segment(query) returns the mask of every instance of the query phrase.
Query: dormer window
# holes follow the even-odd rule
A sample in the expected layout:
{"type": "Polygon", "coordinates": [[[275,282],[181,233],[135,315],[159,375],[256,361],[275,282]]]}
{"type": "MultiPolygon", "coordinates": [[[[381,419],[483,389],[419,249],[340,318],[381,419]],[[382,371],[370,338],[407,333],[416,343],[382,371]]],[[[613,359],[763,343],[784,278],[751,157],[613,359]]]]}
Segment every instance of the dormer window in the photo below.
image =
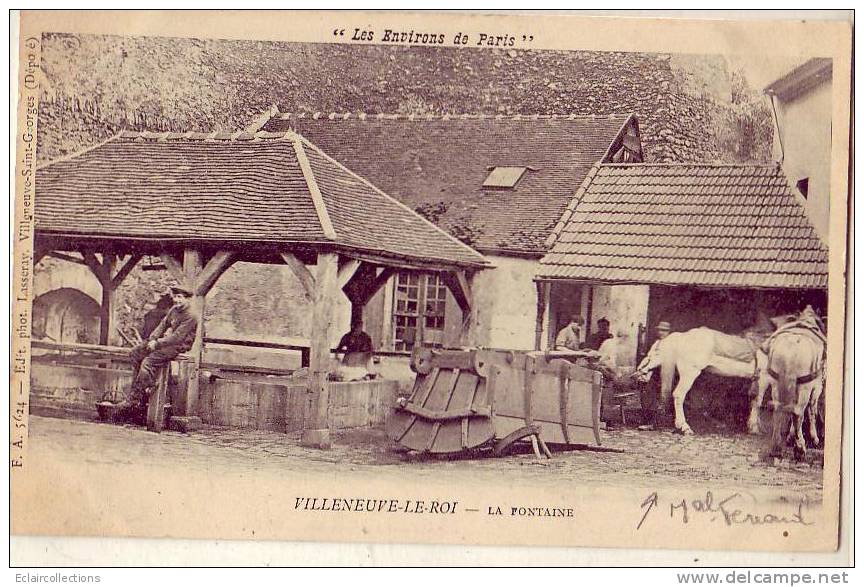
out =
{"type": "Polygon", "coordinates": [[[804,199],[808,199],[809,189],[809,177],[805,177],[797,181],[796,184],[797,189],[804,199]]]}
{"type": "Polygon", "coordinates": [[[485,188],[502,189],[513,189],[530,167],[502,166],[491,167],[489,174],[481,186],[485,188]]]}

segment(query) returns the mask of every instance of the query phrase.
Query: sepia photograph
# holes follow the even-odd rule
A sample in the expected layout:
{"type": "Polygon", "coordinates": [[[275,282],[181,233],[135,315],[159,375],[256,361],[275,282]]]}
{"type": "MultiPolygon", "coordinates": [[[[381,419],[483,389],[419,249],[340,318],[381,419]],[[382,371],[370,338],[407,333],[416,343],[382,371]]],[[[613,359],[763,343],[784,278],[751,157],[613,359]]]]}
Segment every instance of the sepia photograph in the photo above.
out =
{"type": "MultiPolygon", "coordinates": [[[[835,551],[844,525],[840,507],[846,340],[845,273],[848,187],[851,30],[841,20],[831,43],[806,23],[787,23],[801,34],[773,52],[760,50],[765,21],[737,48],[720,24],[695,23],[711,33],[676,52],[654,39],[665,21],[644,19],[645,34],[608,48],[587,19],[395,13],[223,13],[200,35],[189,13],[124,13],[114,23],[49,12],[22,14],[19,63],[17,203],[12,321],[12,530],[13,534],[802,551],[835,551]],[[292,23],[283,38],[250,36],[252,22],[292,23]],[[220,34],[217,23],[250,23],[237,34],[220,34]]],[[[603,27],[641,27],[639,22],[606,18],[603,27]]]]}

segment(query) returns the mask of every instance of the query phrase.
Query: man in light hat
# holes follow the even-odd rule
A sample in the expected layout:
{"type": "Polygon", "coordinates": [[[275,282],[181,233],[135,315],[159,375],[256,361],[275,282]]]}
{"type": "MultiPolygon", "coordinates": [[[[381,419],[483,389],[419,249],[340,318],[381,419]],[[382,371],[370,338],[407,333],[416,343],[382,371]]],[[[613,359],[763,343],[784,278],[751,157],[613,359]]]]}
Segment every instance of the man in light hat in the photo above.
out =
{"type": "MultiPolygon", "coordinates": [[[[651,377],[651,373],[645,373],[650,378],[642,388],[640,398],[643,414],[643,425],[639,426],[639,430],[654,430],[656,426],[656,418],[659,401],[660,385],[659,378],[651,377]]],[[[671,324],[667,321],[660,321],[655,328],[656,339],[637,369],[637,373],[643,371],[645,366],[650,363],[657,363],[651,359],[659,353],[662,342],[671,332],[671,324]]]]}
{"type": "Polygon", "coordinates": [[[128,399],[117,406],[117,418],[142,423],[146,420],[147,404],[150,391],[155,386],[160,369],[167,366],[176,356],[191,349],[196,335],[200,317],[191,306],[192,291],[183,286],[170,287],[170,294],[174,304],[162,320],[145,341],[134,347],[129,354],[133,369],[133,381],[128,399]]]}
{"type": "Polygon", "coordinates": [[[571,350],[575,351],[580,350],[581,340],[581,336],[582,318],[580,314],[573,313],[571,317],[570,323],[559,332],[555,340],[555,350],[571,350]]]}

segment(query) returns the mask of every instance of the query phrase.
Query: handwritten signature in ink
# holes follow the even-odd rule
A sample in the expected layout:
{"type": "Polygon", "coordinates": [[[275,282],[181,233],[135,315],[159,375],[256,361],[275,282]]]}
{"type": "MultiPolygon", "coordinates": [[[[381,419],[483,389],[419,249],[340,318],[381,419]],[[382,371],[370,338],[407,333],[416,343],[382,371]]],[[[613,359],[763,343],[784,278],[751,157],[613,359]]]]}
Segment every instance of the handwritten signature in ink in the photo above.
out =
{"type": "Polygon", "coordinates": [[[685,525],[697,516],[710,516],[709,521],[721,520],[727,526],[741,525],[796,524],[808,526],[815,522],[805,520],[803,507],[805,502],[800,500],[795,511],[781,515],[773,513],[752,512],[744,510],[743,497],[740,493],[732,493],[721,499],[717,499],[710,490],[704,496],[696,499],[676,498],[661,505],[661,499],[656,491],[648,495],[641,503],[642,516],[637,526],[637,530],[641,528],[651,512],[655,510],[662,511],[668,506],[668,516],[672,519],[679,519],[685,525]]]}

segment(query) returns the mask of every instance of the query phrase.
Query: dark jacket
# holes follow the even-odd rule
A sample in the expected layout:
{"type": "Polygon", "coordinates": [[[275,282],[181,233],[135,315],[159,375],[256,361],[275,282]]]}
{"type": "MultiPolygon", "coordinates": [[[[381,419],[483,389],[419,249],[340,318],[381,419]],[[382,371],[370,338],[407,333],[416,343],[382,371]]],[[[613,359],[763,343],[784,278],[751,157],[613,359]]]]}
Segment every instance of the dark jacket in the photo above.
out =
{"type": "Polygon", "coordinates": [[[584,347],[589,349],[598,350],[605,340],[612,338],[612,334],[608,332],[603,333],[601,332],[596,332],[589,335],[584,346],[584,347]]]}
{"type": "Polygon", "coordinates": [[[190,308],[182,308],[173,306],[162,321],[150,335],[148,339],[156,341],[156,349],[176,348],[178,352],[184,352],[190,350],[194,341],[199,321],[197,314],[190,308]]]}
{"type": "Polygon", "coordinates": [[[373,351],[371,337],[366,333],[361,331],[356,334],[349,331],[341,339],[337,347],[337,352],[356,353],[365,353],[373,351]]]}

